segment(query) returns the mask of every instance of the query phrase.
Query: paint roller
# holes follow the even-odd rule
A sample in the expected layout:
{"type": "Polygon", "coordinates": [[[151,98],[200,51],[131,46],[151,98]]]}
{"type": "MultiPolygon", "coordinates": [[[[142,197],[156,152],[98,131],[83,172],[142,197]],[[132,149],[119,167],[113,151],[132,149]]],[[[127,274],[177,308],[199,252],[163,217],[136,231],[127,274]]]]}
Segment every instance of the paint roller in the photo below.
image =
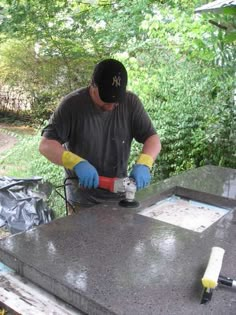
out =
{"type": "Polygon", "coordinates": [[[210,301],[212,297],[213,291],[217,286],[219,284],[225,285],[231,287],[235,287],[236,289],[236,280],[220,275],[220,273],[222,266],[225,251],[223,248],[219,247],[212,247],[210,256],[207,267],[203,276],[202,281],[203,289],[201,301],[201,304],[205,304],[210,301]]]}

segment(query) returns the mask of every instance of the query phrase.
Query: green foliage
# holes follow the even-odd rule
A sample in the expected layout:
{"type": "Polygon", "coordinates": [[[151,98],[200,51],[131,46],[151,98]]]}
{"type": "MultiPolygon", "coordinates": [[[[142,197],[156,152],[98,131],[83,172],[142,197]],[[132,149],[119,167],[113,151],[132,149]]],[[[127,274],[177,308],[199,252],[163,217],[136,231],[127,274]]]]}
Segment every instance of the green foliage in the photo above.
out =
{"type": "Polygon", "coordinates": [[[34,119],[42,121],[48,118],[58,103],[62,96],[81,85],[87,84],[88,80],[88,73],[90,69],[87,65],[88,60],[82,59],[76,61],[72,59],[68,65],[62,57],[51,57],[38,55],[33,42],[16,40],[11,39],[2,44],[0,50],[0,85],[6,85],[10,88],[14,88],[16,87],[21,90],[23,94],[27,95],[31,103],[31,114],[34,118],[34,119]]]}
{"type": "MultiPolygon", "coordinates": [[[[233,83],[233,78],[226,81],[222,75],[225,69],[213,68],[211,65],[202,67],[195,63],[183,59],[177,60],[175,56],[168,55],[168,63],[166,63],[166,56],[165,54],[156,60],[158,66],[145,64],[141,67],[137,67],[138,60],[131,59],[131,89],[136,91],[139,94],[145,105],[161,138],[162,144],[162,150],[160,156],[157,161],[153,173],[155,179],[162,179],[188,169],[198,167],[207,164],[211,164],[232,167],[236,167],[236,160],[234,147],[236,149],[235,125],[236,117],[235,110],[235,106],[232,99],[233,83]],[[135,80],[138,76],[139,80],[135,80]]],[[[133,151],[137,152],[137,145],[134,143],[133,151]]],[[[133,161],[132,156],[136,154],[131,153],[131,161],[133,161]]]]}
{"type": "MultiPolygon", "coordinates": [[[[225,166],[235,167],[235,106],[232,100],[233,82],[235,70],[234,63],[236,55],[235,42],[235,20],[231,11],[225,14],[194,14],[194,10],[206,2],[198,0],[191,1],[183,0],[156,1],[152,0],[132,1],[127,0],[111,1],[68,1],[24,0],[18,1],[4,0],[0,25],[2,43],[0,51],[0,81],[5,84],[20,86],[32,97],[32,114],[37,121],[43,121],[48,118],[61,97],[77,87],[88,84],[93,65],[98,60],[105,57],[114,56],[124,61],[129,71],[129,88],[139,95],[146,107],[162,140],[162,151],[153,169],[154,179],[162,179],[182,171],[209,163],[225,166]],[[214,23],[209,23],[210,18],[214,23]]],[[[39,171],[50,180],[57,179],[57,167],[48,163],[41,157],[33,156],[32,172],[39,171]]],[[[129,167],[134,163],[141,148],[140,144],[133,143],[129,167]]]]}

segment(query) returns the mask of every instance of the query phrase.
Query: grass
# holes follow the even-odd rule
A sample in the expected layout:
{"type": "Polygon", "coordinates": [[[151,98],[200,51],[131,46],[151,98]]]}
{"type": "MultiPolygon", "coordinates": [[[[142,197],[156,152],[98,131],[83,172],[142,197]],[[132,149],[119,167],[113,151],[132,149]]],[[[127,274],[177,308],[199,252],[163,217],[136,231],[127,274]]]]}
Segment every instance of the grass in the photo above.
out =
{"type": "MultiPolygon", "coordinates": [[[[38,150],[38,147],[41,136],[40,135],[40,130],[36,130],[25,126],[1,125],[0,128],[0,132],[13,136],[17,138],[17,143],[11,148],[0,153],[0,176],[3,176],[19,178],[30,178],[36,176],[42,177],[44,181],[49,182],[53,185],[53,187],[62,185],[63,179],[63,170],[62,168],[51,163],[41,156],[38,150]]],[[[64,200],[56,193],[54,188],[53,191],[48,201],[49,206],[54,212],[55,217],[59,217],[65,215],[65,207],[64,200]]]]}
{"type": "Polygon", "coordinates": [[[9,136],[13,136],[17,139],[17,143],[11,148],[2,152],[0,156],[1,174],[2,175],[13,177],[27,177],[39,174],[33,174],[30,164],[32,160],[37,154],[38,148],[37,150],[36,142],[31,140],[36,136],[29,133],[22,132],[16,127],[11,128],[8,126],[0,129],[0,131],[5,133],[9,135],[9,136]]]}

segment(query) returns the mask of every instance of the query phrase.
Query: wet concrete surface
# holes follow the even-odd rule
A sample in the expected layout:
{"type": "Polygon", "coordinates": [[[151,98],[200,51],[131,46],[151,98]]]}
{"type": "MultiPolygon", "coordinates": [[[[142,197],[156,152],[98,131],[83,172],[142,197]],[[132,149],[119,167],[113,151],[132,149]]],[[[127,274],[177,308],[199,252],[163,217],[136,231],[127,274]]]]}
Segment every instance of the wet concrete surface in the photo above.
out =
{"type": "Polygon", "coordinates": [[[106,314],[128,315],[189,314],[236,314],[236,290],[219,286],[214,291],[212,299],[207,305],[200,305],[201,291],[201,279],[206,268],[212,247],[217,246],[223,247],[226,251],[221,272],[222,275],[236,279],[236,170],[210,166],[206,166],[183,174],[153,185],[137,194],[140,205],[138,209],[126,209],[110,203],[81,211],[79,214],[59,219],[49,224],[40,226],[32,230],[9,237],[0,241],[0,260],[23,276],[27,278],[86,313],[95,315],[106,314]],[[139,215],[139,211],[173,192],[188,197],[195,196],[203,201],[222,206],[231,210],[226,215],[202,233],[195,232],[139,215]]]}

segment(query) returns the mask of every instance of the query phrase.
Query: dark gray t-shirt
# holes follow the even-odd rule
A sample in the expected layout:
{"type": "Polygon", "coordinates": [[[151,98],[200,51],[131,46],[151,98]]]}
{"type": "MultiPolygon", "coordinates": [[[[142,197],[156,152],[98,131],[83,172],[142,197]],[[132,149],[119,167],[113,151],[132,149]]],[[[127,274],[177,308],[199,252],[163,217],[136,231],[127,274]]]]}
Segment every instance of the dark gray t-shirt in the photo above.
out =
{"type": "Polygon", "coordinates": [[[103,111],[93,103],[89,93],[89,87],[82,88],[71,93],[65,97],[52,116],[47,127],[43,129],[42,135],[47,138],[57,140],[62,144],[70,151],[89,161],[97,170],[99,175],[110,177],[123,177],[127,176],[127,167],[132,139],[136,139],[139,143],[144,143],[146,139],[156,133],[150,119],[145,111],[141,102],[137,96],[131,92],[127,92],[125,102],[119,104],[113,111],[103,111]]]}

